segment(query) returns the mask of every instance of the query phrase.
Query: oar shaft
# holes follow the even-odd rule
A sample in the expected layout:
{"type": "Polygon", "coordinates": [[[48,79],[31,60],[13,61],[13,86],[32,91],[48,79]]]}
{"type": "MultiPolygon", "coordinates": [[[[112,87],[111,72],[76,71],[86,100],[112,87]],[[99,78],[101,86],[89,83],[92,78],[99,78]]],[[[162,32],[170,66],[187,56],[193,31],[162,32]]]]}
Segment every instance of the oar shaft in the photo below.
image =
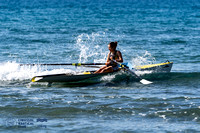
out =
{"type": "Polygon", "coordinates": [[[124,65],[120,63],[115,60],[112,60],[116,63],[119,64],[122,68],[126,69],[126,70],[137,78],[139,79],[142,84],[150,84],[153,83],[147,80],[143,79],[132,71],[125,65],[124,65]]]}
{"type": "Polygon", "coordinates": [[[20,64],[20,66],[29,66],[42,65],[51,65],[55,66],[66,65],[78,66],[91,65],[105,65],[105,63],[60,63],[56,64],[20,64]]]}

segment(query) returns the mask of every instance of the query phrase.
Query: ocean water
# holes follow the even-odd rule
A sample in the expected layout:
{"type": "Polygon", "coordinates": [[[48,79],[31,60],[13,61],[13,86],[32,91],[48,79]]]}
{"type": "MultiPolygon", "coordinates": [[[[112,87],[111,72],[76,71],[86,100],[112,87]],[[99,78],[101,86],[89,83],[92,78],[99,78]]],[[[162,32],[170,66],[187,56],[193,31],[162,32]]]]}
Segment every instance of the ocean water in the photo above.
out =
{"type": "Polygon", "coordinates": [[[174,132],[186,133],[195,132],[200,132],[200,38],[200,0],[141,0],[81,0],[77,1],[73,0],[0,0],[0,132],[117,132],[165,132],[169,133],[174,132]],[[49,86],[45,83],[37,84],[31,82],[31,78],[37,75],[41,75],[63,73],[72,73],[89,70],[95,70],[98,68],[90,68],[67,66],[20,66],[20,64],[59,63],[72,63],[83,62],[81,63],[105,62],[108,51],[107,44],[112,41],[118,41],[118,48],[122,53],[125,62],[129,62],[134,66],[148,64],[165,62],[167,60],[174,62],[171,73],[165,74],[139,74],[154,83],[149,85],[144,85],[135,80],[133,76],[121,73],[102,77],[99,83],[79,86],[72,86],[56,84],[49,86]]]}

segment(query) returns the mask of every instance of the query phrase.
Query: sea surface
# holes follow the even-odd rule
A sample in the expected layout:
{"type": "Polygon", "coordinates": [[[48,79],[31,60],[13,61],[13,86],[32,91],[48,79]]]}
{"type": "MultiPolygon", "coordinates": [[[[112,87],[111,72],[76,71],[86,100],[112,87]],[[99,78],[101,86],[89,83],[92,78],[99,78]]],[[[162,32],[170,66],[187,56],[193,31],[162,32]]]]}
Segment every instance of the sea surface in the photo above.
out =
{"type": "Polygon", "coordinates": [[[0,132],[67,132],[100,133],[105,132],[112,133],[130,133],[134,132],[139,133],[144,132],[153,133],[191,133],[200,132],[200,0],[0,0],[0,132]],[[121,51],[125,62],[131,63],[134,67],[140,65],[166,62],[168,60],[174,63],[171,72],[166,74],[151,74],[139,73],[139,76],[153,82],[154,84],[144,85],[137,81],[130,74],[120,73],[101,77],[96,84],[89,84],[70,86],[64,84],[31,83],[31,78],[39,75],[80,72],[90,70],[96,70],[99,68],[94,68],[67,66],[44,66],[40,65],[32,66],[22,64],[63,63],[102,63],[106,61],[106,57],[109,51],[107,46],[110,41],[117,41],[118,45],[117,49],[121,51]]]}

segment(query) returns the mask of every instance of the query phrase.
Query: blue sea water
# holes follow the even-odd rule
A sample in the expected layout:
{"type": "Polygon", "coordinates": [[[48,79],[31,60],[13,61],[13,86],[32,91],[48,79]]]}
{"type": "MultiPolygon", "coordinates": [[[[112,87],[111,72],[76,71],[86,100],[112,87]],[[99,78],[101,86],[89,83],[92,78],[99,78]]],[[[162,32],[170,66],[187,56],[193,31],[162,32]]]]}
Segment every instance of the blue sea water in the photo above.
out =
{"type": "Polygon", "coordinates": [[[181,132],[200,132],[200,61],[200,1],[198,0],[127,0],[81,0],[77,1],[73,0],[0,0],[0,116],[0,132],[181,132]],[[101,83],[83,86],[77,86],[53,85],[49,87],[47,84],[35,84],[31,83],[31,78],[37,75],[64,73],[72,73],[87,70],[96,70],[96,68],[89,68],[65,66],[20,66],[20,64],[54,63],[97,62],[105,62],[108,51],[107,44],[112,41],[118,41],[118,49],[122,52],[125,62],[130,62],[133,66],[138,65],[166,62],[166,60],[173,61],[174,63],[171,73],[167,74],[147,75],[148,80],[153,81],[153,84],[147,85],[143,85],[136,81],[129,75],[112,75],[101,78],[101,83]]]}

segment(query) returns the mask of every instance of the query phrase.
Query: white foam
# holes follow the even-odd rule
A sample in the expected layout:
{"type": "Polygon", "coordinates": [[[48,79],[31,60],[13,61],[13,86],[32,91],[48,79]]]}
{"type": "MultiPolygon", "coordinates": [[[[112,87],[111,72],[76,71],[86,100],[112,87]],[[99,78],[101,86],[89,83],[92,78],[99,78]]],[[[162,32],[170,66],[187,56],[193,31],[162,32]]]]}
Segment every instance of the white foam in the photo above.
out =
{"type": "Polygon", "coordinates": [[[116,74],[111,74],[113,75],[107,75],[103,76],[100,80],[102,81],[106,81],[110,82],[115,78],[116,74]]]}
{"type": "Polygon", "coordinates": [[[114,74],[110,74],[103,76],[100,80],[102,81],[106,81],[111,82],[114,78],[115,80],[115,77],[119,75],[123,75],[125,73],[121,72],[118,72],[114,74]]]}
{"type": "Polygon", "coordinates": [[[15,62],[3,62],[5,63],[0,63],[0,81],[4,81],[21,80],[28,80],[37,75],[45,75],[50,74],[67,73],[75,73],[74,71],[67,69],[58,69],[48,70],[46,66],[29,66],[23,65],[25,66],[19,66],[21,65],[15,62]]]}
{"type": "Polygon", "coordinates": [[[150,74],[154,72],[152,71],[135,71],[135,74],[139,75],[138,76],[146,74],[150,74]]]}

